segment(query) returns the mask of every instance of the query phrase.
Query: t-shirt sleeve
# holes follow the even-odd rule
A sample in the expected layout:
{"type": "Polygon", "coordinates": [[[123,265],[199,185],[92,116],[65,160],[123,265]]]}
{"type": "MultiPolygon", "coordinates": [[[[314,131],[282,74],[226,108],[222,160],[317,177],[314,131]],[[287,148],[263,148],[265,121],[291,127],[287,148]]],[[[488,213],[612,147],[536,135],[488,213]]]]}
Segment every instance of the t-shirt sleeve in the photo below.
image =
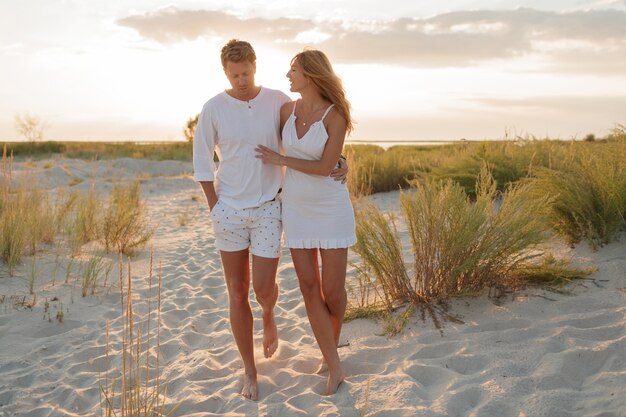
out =
{"type": "Polygon", "coordinates": [[[215,181],[215,171],[216,167],[213,159],[217,132],[215,130],[210,106],[207,102],[203,108],[200,114],[193,141],[193,158],[194,180],[198,182],[203,181],[215,181]]]}

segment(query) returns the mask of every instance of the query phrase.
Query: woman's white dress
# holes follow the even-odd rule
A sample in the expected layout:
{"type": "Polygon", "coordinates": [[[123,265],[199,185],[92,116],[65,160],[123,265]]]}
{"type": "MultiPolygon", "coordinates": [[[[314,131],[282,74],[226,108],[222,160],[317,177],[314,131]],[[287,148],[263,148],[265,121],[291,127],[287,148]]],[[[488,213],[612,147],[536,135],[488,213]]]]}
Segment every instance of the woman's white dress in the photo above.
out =
{"type": "MultiPolygon", "coordinates": [[[[307,174],[287,167],[282,196],[282,218],[285,237],[285,246],[289,248],[346,248],[356,243],[354,212],[346,185],[329,177],[307,174]]],[[[309,160],[320,160],[329,136],[323,122],[333,105],[329,106],[320,121],[313,123],[302,138],[297,138],[295,113],[296,101],[291,115],[284,125],[282,132],[282,144],[286,156],[309,160]]]]}

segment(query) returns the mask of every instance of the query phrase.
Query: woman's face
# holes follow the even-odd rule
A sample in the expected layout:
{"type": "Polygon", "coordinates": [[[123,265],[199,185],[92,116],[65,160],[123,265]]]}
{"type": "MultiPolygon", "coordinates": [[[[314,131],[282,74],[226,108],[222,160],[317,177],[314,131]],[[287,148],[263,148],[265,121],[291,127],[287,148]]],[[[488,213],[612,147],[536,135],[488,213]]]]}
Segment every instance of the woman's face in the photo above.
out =
{"type": "Polygon", "coordinates": [[[301,67],[295,61],[286,75],[290,82],[290,91],[295,92],[299,92],[307,86],[309,85],[309,81],[303,73],[301,67]]]}

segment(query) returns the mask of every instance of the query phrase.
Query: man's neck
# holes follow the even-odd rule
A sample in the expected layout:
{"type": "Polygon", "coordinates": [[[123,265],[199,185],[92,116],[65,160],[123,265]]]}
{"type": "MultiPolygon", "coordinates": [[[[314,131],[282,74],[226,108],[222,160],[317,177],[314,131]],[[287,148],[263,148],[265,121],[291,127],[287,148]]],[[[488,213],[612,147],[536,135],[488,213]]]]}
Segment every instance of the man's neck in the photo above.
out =
{"type": "Polygon", "coordinates": [[[259,94],[261,90],[261,86],[255,86],[250,89],[245,93],[238,92],[237,90],[230,88],[232,89],[225,90],[227,94],[236,99],[242,101],[249,101],[255,98],[259,94]]]}

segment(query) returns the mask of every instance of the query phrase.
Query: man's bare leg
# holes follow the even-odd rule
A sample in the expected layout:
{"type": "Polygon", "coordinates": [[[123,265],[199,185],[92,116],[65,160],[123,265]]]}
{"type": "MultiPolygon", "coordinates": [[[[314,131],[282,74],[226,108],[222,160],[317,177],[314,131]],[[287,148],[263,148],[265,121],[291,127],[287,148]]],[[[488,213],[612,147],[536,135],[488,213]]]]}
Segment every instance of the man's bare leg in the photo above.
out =
{"type": "Polygon", "coordinates": [[[278,345],[278,333],[273,310],[276,304],[278,296],[278,286],[276,282],[276,275],[279,258],[266,258],[252,255],[252,275],[253,287],[258,302],[262,309],[263,315],[263,350],[265,358],[269,358],[276,352],[278,345]]]}
{"type": "Polygon", "coordinates": [[[254,359],[253,334],[253,319],[249,301],[249,293],[250,277],[248,249],[232,252],[220,251],[229,298],[229,310],[231,329],[238,349],[244,364],[243,388],[241,394],[246,398],[256,401],[258,397],[257,390],[257,372],[254,359]]]}

